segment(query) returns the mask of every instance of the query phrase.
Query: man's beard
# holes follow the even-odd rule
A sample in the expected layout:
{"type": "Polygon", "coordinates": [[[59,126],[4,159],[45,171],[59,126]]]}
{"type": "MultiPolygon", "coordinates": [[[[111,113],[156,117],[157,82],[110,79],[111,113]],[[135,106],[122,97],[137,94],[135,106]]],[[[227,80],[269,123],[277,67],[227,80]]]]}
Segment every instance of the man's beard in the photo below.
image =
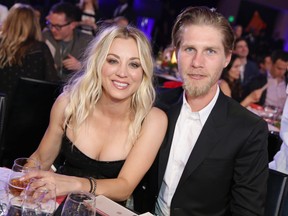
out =
{"type": "MultiPolygon", "coordinates": [[[[209,79],[207,82],[199,81],[200,82],[201,82],[201,84],[200,86],[198,82],[196,86],[195,84],[194,86],[193,81],[192,81],[191,81],[187,75],[184,75],[183,78],[183,87],[188,95],[193,98],[197,97],[204,96],[209,92],[211,88],[214,84],[214,77],[209,77],[209,79]]],[[[194,81],[195,82],[197,82],[198,81],[194,81]]]]}

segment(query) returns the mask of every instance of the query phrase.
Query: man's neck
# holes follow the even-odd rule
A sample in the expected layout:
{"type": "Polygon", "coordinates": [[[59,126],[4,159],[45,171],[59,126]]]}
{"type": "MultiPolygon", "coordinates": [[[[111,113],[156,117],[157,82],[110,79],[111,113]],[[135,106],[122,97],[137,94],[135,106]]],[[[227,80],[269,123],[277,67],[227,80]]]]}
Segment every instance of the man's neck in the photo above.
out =
{"type": "Polygon", "coordinates": [[[240,60],[242,65],[246,65],[247,61],[247,57],[240,57],[240,60]]]}
{"type": "Polygon", "coordinates": [[[73,35],[74,34],[70,35],[63,39],[62,41],[67,43],[68,42],[72,41],[73,39],[73,35]]]}
{"type": "Polygon", "coordinates": [[[193,111],[193,112],[197,112],[201,110],[209,104],[214,97],[217,91],[217,84],[213,86],[212,86],[208,93],[204,95],[195,97],[191,96],[186,92],[186,99],[189,105],[193,111]]]}

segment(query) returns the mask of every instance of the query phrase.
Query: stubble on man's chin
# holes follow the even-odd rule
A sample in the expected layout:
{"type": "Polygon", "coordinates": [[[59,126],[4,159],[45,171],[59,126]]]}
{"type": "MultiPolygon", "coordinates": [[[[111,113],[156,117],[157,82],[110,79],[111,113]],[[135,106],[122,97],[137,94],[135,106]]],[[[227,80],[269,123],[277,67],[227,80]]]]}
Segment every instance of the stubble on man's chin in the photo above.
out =
{"type": "Polygon", "coordinates": [[[189,97],[194,98],[200,97],[205,95],[208,94],[209,91],[211,87],[211,83],[208,83],[202,86],[197,86],[192,84],[194,83],[188,82],[190,81],[184,78],[183,81],[183,87],[186,92],[186,93],[189,97]]]}

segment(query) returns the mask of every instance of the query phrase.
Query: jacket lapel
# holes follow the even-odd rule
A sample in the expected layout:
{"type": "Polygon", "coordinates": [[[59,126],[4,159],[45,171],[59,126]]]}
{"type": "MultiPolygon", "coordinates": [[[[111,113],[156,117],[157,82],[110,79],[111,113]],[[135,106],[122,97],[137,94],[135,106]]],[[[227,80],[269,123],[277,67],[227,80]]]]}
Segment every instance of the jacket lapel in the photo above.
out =
{"type": "Polygon", "coordinates": [[[179,182],[178,187],[185,182],[185,181],[193,172],[204,160],[207,156],[216,146],[222,135],[224,135],[222,129],[226,129],[224,127],[227,117],[227,99],[221,91],[220,92],[219,96],[205,124],[203,127],[198,139],[190,155],[181,177],[179,182]]]}

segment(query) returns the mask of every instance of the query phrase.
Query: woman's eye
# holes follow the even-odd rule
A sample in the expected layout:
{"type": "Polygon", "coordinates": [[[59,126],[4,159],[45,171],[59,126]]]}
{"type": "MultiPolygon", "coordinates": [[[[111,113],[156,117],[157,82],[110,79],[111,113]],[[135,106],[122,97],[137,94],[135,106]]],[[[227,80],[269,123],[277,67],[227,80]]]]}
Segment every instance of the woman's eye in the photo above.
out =
{"type": "Polygon", "coordinates": [[[140,64],[138,63],[130,63],[130,65],[131,67],[136,69],[140,67],[140,64]]]}
{"type": "Polygon", "coordinates": [[[114,59],[107,59],[107,62],[110,64],[116,64],[118,61],[114,59]]]}

